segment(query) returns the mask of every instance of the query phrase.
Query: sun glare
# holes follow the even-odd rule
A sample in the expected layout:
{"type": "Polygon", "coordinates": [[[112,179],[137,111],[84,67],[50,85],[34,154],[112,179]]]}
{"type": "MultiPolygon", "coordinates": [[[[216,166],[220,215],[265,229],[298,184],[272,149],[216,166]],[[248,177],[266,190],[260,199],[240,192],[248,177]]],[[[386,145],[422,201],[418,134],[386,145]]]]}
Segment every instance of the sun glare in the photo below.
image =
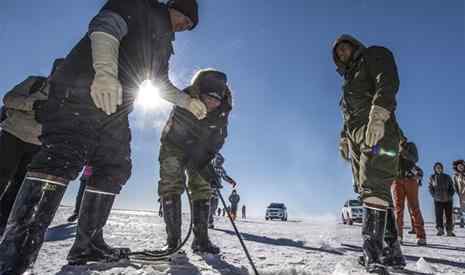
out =
{"type": "Polygon", "coordinates": [[[147,80],[143,81],[139,88],[138,94],[135,104],[143,108],[145,110],[155,110],[161,108],[166,108],[167,104],[167,102],[160,97],[158,88],[155,86],[153,84],[150,80],[147,80]]]}

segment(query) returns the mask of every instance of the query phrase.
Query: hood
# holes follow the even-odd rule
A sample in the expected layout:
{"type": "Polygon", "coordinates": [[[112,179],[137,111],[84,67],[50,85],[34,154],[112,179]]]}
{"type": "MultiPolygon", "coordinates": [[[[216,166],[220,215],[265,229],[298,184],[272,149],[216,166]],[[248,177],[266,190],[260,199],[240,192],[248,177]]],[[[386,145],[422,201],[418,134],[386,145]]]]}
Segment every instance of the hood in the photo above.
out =
{"type": "Polygon", "coordinates": [[[463,160],[457,160],[453,162],[453,169],[455,173],[461,173],[458,170],[458,165],[461,164],[465,166],[465,161],[463,160]]]}
{"type": "Polygon", "coordinates": [[[435,171],[436,166],[440,166],[442,169],[444,174],[444,167],[442,163],[440,162],[436,162],[433,166],[433,171],[436,175],[437,174],[436,169],[435,171]]]}
{"type": "Polygon", "coordinates": [[[347,34],[344,34],[340,36],[333,42],[332,49],[333,60],[337,68],[338,74],[339,72],[342,76],[344,74],[347,69],[347,66],[338,59],[335,51],[338,44],[342,42],[348,42],[354,45],[356,49],[355,50],[353,54],[353,60],[357,59],[360,55],[362,51],[366,48],[361,42],[352,36],[347,34]]]}

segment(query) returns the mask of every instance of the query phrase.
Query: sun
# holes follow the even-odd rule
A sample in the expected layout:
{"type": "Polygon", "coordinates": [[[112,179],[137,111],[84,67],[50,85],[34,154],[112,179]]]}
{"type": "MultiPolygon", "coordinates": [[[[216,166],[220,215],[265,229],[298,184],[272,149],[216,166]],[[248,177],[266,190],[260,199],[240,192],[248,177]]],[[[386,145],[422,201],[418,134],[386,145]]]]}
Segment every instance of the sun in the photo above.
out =
{"type": "Polygon", "coordinates": [[[159,93],[159,89],[153,84],[151,80],[144,80],[141,84],[139,88],[138,94],[135,103],[136,105],[141,107],[145,110],[158,110],[167,108],[170,104],[160,97],[159,93]]]}

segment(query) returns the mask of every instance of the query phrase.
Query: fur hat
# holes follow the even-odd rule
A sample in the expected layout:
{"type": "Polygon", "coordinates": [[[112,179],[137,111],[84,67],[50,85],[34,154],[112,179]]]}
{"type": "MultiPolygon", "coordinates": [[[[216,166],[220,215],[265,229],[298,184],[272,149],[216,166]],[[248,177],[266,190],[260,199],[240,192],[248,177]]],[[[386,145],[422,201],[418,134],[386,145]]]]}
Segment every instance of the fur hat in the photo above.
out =
{"type": "Polygon", "coordinates": [[[191,19],[193,26],[189,29],[191,30],[195,28],[199,21],[198,12],[198,5],[196,0],[171,0],[167,2],[167,7],[175,9],[191,19]]]}

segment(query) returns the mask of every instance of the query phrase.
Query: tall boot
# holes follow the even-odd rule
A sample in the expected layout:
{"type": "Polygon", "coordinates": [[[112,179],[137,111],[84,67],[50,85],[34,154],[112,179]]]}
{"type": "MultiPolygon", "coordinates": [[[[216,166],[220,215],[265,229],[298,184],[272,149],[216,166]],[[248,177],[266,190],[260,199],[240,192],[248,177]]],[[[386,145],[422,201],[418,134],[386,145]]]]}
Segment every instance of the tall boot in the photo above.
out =
{"type": "Polygon", "coordinates": [[[365,266],[366,270],[370,273],[375,273],[380,271],[384,269],[384,266],[381,261],[383,253],[383,243],[385,230],[386,218],[386,210],[376,209],[364,207],[363,211],[363,218],[362,231],[363,243],[362,248],[363,252],[363,256],[359,259],[361,264],[365,266]]]}
{"type": "Polygon", "coordinates": [[[403,269],[406,265],[405,259],[402,253],[401,248],[400,242],[398,238],[398,229],[396,225],[395,219],[394,212],[392,208],[387,208],[387,219],[385,235],[384,239],[387,246],[383,251],[382,263],[387,266],[390,266],[396,269],[403,269]]]}
{"type": "Polygon", "coordinates": [[[208,222],[210,206],[209,204],[209,200],[197,200],[193,202],[194,229],[193,227],[194,239],[191,246],[192,250],[196,253],[202,253],[202,252],[214,254],[220,254],[220,249],[216,246],[211,243],[208,236],[208,222]]]}
{"type": "Polygon", "coordinates": [[[181,226],[182,222],[181,201],[181,195],[171,195],[162,198],[163,215],[165,222],[166,226],[167,240],[167,250],[174,250],[180,245],[181,241],[181,226]]]}
{"type": "Polygon", "coordinates": [[[80,265],[88,263],[86,262],[109,261],[116,261],[127,257],[127,254],[131,251],[127,248],[114,248],[109,246],[103,239],[103,228],[106,223],[114,203],[115,195],[98,193],[85,191],[81,207],[79,211],[78,229],[75,241],[67,257],[68,263],[72,265],[80,265]]]}
{"type": "Polygon", "coordinates": [[[45,175],[38,177],[27,176],[23,182],[10,214],[6,228],[0,244],[0,274],[5,275],[12,275],[21,274],[33,265],[44,240],[45,232],[52,221],[65,192],[67,184],[63,179],[45,175]]]}

